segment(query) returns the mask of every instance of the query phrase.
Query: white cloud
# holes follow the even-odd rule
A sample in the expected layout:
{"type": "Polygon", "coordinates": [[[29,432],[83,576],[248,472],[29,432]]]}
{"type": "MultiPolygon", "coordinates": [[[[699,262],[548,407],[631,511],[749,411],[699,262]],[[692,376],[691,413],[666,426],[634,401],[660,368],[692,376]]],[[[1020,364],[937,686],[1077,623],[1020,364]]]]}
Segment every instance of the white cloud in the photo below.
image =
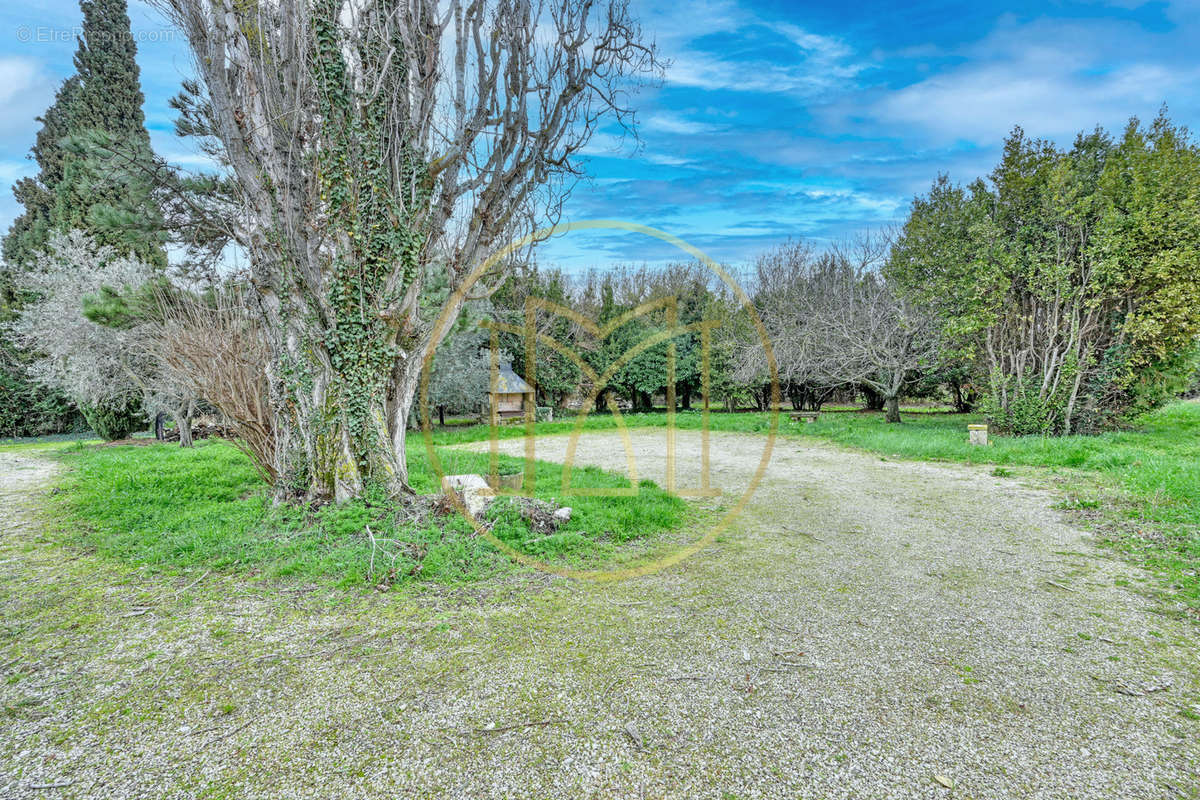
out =
{"type": "Polygon", "coordinates": [[[833,73],[834,77],[847,78],[852,77],[865,69],[865,64],[851,60],[855,54],[853,50],[839,39],[813,33],[794,24],[792,23],[769,23],[770,28],[788,39],[807,54],[812,62],[820,65],[833,73]]]}
{"type": "Polygon", "coordinates": [[[43,71],[38,62],[27,58],[15,56],[0,57],[0,104],[5,110],[0,116],[0,143],[8,153],[23,142],[27,146],[32,143],[34,133],[39,125],[33,119],[45,110],[53,96],[56,81],[43,71]]]}
{"type": "Polygon", "coordinates": [[[26,91],[36,84],[38,71],[36,63],[28,59],[17,57],[5,57],[0,59],[0,104],[7,105],[22,93],[26,91]]]}
{"type": "Polygon", "coordinates": [[[647,29],[655,31],[663,56],[672,62],[666,74],[666,82],[671,85],[712,90],[811,95],[827,91],[868,68],[870,63],[857,58],[853,50],[839,39],[812,32],[796,24],[765,17],[741,4],[720,0],[689,2],[687,15],[680,15],[677,2],[650,5],[645,21],[647,29]],[[796,48],[796,60],[788,64],[775,63],[763,58],[727,57],[699,51],[689,45],[697,39],[714,34],[732,34],[752,28],[771,30],[796,48]]]}
{"type": "Polygon", "coordinates": [[[685,158],[659,153],[646,153],[643,157],[645,161],[658,165],[667,166],[686,166],[694,162],[685,158]]]}
{"type": "Polygon", "coordinates": [[[643,131],[648,132],[682,135],[693,135],[713,131],[717,127],[708,123],[689,119],[670,113],[657,113],[648,117],[640,127],[643,131]]]}
{"type": "Polygon", "coordinates": [[[964,140],[984,144],[996,144],[1015,125],[1021,125],[1030,135],[1060,139],[1100,124],[1111,129],[1120,127],[1130,115],[1153,115],[1160,104],[1190,94],[1200,75],[1198,68],[1179,68],[1155,59],[1152,52],[1134,51],[1118,25],[1079,23],[1071,26],[1003,25],[987,39],[962,50],[967,61],[899,90],[880,94],[866,109],[842,107],[841,112],[893,127],[900,133],[919,132],[930,145],[964,140]]]}
{"type": "Polygon", "coordinates": [[[827,91],[840,83],[838,74],[844,70],[831,70],[821,66],[805,64],[797,66],[723,59],[699,53],[693,52],[675,56],[667,73],[667,82],[673,85],[711,90],[728,90],[741,92],[776,93],[811,95],[827,91]]]}

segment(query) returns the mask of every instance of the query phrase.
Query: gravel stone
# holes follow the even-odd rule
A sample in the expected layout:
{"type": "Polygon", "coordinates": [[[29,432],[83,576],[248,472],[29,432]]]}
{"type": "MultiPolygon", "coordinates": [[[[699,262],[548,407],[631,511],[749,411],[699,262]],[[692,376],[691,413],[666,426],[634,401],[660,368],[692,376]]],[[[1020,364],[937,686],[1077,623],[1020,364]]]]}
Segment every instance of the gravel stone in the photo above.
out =
{"type": "MultiPolygon", "coordinates": [[[[570,581],[530,572],[467,587],[420,586],[384,593],[270,582],[224,573],[156,574],[66,546],[38,514],[56,465],[30,452],[0,452],[0,798],[383,798],[1168,798],[1200,790],[1200,723],[1183,712],[1200,707],[1197,628],[1155,601],[1153,577],[1097,548],[1053,507],[1058,498],[1038,483],[991,476],[985,468],[894,461],[806,441],[780,439],[756,492],[709,547],[660,572],[621,582],[570,581]]],[[[760,462],[763,437],[712,433],[709,454],[720,499],[693,501],[732,508],[760,462]]],[[[639,477],[663,481],[667,449],[663,431],[630,431],[639,477]]],[[[619,434],[593,433],[579,439],[577,462],[624,470],[627,459],[619,434]]],[[[697,486],[700,437],[677,433],[679,487],[697,486]]],[[[539,439],[538,458],[564,459],[568,437],[539,439]]],[[[521,456],[520,440],[501,444],[521,456]]]]}

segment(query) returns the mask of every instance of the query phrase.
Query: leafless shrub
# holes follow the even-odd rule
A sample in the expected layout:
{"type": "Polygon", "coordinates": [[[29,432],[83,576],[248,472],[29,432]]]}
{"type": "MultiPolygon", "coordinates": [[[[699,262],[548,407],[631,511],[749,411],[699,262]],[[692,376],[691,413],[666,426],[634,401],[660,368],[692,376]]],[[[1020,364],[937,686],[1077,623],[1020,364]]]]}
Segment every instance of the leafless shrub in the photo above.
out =
{"type": "Polygon", "coordinates": [[[37,298],[27,304],[9,330],[19,345],[39,355],[30,366],[30,375],[46,385],[60,389],[80,405],[118,404],[142,394],[138,376],[145,372],[131,355],[136,331],[104,326],[89,320],[84,313],[84,299],[106,287],[119,289],[138,286],[150,278],[152,268],[132,257],[119,255],[112,247],[100,246],[80,230],[53,234],[47,251],[38,256],[32,269],[21,275],[19,289],[37,298]]]}
{"type": "Polygon", "coordinates": [[[156,293],[157,317],[152,335],[147,338],[147,347],[173,383],[190,386],[196,395],[216,407],[234,426],[236,434],[235,444],[249,457],[263,478],[273,483],[278,476],[275,428],[272,420],[267,369],[270,353],[256,317],[248,309],[242,289],[224,288],[201,295],[164,289],[156,293]]]}

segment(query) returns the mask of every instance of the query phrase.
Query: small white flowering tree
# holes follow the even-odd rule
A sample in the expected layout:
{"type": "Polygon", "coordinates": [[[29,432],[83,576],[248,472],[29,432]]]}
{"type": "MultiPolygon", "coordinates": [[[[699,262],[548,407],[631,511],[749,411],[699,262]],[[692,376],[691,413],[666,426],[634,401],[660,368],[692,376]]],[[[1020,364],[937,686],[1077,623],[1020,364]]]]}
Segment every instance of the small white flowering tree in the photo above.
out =
{"type": "Polygon", "coordinates": [[[139,338],[145,333],[141,326],[112,327],[92,321],[85,314],[85,302],[105,290],[120,292],[135,291],[156,277],[152,267],[131,256],[119,256],[111,247],[98,246],[82,231],[53,234],[48,249],[37,257],[32,269],[20,276],[20,289],[33,297],[10,327],[20,345],[39,355],[30,366],[30,374],[37,380],[63,391],[83,409],[124,409],[140,403],[147,412],[164,411],[171,414],[179,426],[182,445],[190,445],[190,416],[195,405],[186,388],[167,386],[139,338]]]}

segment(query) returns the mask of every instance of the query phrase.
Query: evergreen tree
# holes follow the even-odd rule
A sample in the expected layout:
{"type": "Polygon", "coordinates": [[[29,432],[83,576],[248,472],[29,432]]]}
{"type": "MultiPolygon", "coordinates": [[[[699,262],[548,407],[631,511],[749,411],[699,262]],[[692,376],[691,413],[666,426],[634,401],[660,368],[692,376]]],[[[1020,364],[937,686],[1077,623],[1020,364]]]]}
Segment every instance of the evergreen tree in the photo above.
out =
{"type": "MultiPolygon", "coordinates": [[[[15,221],[2,242],[3,256],[10,269],[15,269],[30,262],[36,254],[45,248],[51,231],[58,227],[54,218],[55,194],[63,176],[66,153],[63,143],[70,134],[74,106],[81,89],[78,76],[72,76],[57,91],[54,102],[38,120],[43,125],[37,134],[30,156],[39,165],[38,175],[20,179],[13,188],[14,196],[26,210],[15,221]]],[[[7,306],[16,300],[12,280],[5,280],[3,300],[7,306]]]]}
{"type": "Polygon", "coordinates": [[[930,306],[940,317],[945,348],[943,366],[960,366],[969,382],[988,387],[981,406],[993,422],[1013,432],[1039,434],[1088,433],[1122,427],[1186,389],[1195,362],[1200,330],[1200,213],[1200,148],[1185,129],[1171,122],[1163,113],[1148,128],[1132,119],[1119,141],[1101,130],[1079,135],[1070,150],[1027,137],[1018,127],[1006,141],[1003,158],[987,181],[977,180],[964,190],[941,177],[927,195],[914,199],[911,214],[891,254],[886,274],[913,298],[930,306]]]}
{"type": "Polygon", "coordinates": [[[153,199],[151,180],[138,169],[153,162],[149,136],[145,123],[139,68],[125,0],[82,0],[83,31],[74,60],[81,86],[72,104],[71,124],[62,178],[56,187],[54,216],[59,230],[81,229],[91,234],[98,244],[111,246],[119,253],[132,252],[149,264],[165,268],[162,217],[153,199]]]}
{"type": "Polygon", "coordinates": [[[84,420],[63,392],[39,385],[26,374],[30,355],[21,350],[7,337],[5,327],[13,318],[25,299],[19,289],[18,274],[47,246],[50,234],[57,227],[54,219],[55,191],[62,179],[66,153],[62,141],[69,135],[72,108],[80,88],[79,78],[71,77],[59,88],[54,102],[38,120],[42,124],[30,156],[39,166],[38,175],[23,178],[14,185],[14,195],[26,210],[14,222],[1,244],[5,263],[0,271],[0,428],[0,436],[30,436],[84,429],[84,420]]]}

